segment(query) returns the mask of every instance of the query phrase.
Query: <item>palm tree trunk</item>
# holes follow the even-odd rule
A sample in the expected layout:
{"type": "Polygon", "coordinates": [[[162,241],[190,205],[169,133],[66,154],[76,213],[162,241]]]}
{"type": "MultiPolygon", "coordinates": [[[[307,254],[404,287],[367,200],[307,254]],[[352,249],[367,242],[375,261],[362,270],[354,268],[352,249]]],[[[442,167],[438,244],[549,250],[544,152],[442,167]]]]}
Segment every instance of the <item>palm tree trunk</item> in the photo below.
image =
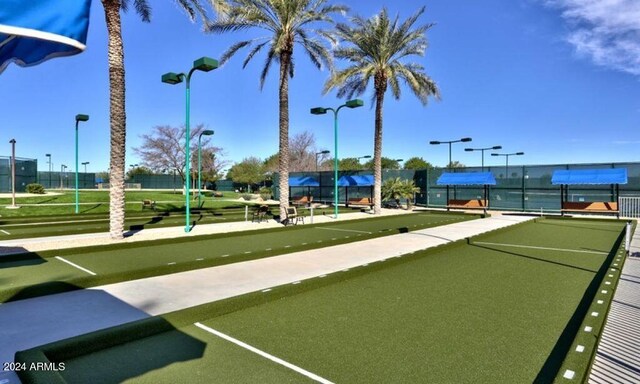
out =
{"type": "MultiPolygon", "coordinates": [[[[376,99],[375,122],[374,145],[374,214],[381,214],[381,205],[382,165],[381,161],[382,155],[383,117],[383,111],[384,93],[383,86],[379,86],[376,84],[376,99]]],[[[379,82],[376,78],[376,83],[379,82]]]]}
{"type": "Polygon", "coordinates": [[[120,7],[120,0],[102,0],[104,9],[108,33],[108,51],[110,98],[110,174],[109,178],[110,184],[110,238],[115,239],[122,239],[124,230],[125,193],[124,188],[125,166],[125,146],[126,124],[125,101],[125,81],[124,54],[121,30],[120,7]]]}
{"type": "Polygon", "coordinates": [[[280,211],[280,221],[286,219],[287,209],[289,205],[289,135],[288,92],[288,79],[291,62],[291,53],[285,51],[281,54],[280,61],[279,103],[279,169],[280,211]]]}

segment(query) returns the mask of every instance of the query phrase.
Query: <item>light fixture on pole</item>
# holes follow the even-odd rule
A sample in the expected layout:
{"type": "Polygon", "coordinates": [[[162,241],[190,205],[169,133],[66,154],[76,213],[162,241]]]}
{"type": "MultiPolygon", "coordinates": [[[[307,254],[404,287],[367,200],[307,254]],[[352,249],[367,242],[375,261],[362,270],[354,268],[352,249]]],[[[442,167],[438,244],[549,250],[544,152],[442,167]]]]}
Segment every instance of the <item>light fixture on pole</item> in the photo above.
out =
{"type": "Polygon", "coordinates": [[[175,73],[171,72],[163,74],[161,78],[162,82],[173,85],[181,83],[184,79],[186,83],[186,136],[185,150],[186,170],[185,191],[186,219],[185,232],[190,232],[191,228],[190,217],[190,146],[190,82],[192,74],[197,70],[207,72],[218,68],[218,61],[214,59],[206,57],[203,57],[194,61],[193,66],[187,74],[181,73],[175,73]]]}
{"type": "Polygon", "coordinates": [[[489,147],[481,148],[465,148],[465,151],[469,152],[476,151],[481,151],[482,159],[482,170],[484,173],[484,152],[487,150],[497,150],[502,149],[502,146],[498,145],[498,146],[489,147]]]}
{"type": "Polygon", "coordinates": [[[331,152],[328,150],[323,150],[323,151],[315,153],[316,159],[315,166],[316,164],[316,172],[318,172],[318,155],[323,154],[328,154],[331,152]]]}
{"type": "Polygon", "coordinates": [[[432,145],[447,144],[449,145],[449,162],[448,167],[450,171],[452,166],[452,162],[451,153],[452,149],[451,147],[452,143],[465,142],[471,142],[473,138],[466,137],[458,140],[446,141],[430,141],[431,146],[432,145]]]}
{"type": "Polygon", "coordinates": [[[335,109],[333,108],[315,107],[310,110],[311,114],[318,115],[326,114],[328,111],[332,111],[334,115],[334,218],[338,219],[338,113],[342,107],[355,108],[362,107],[364,104],[362,100],[358,99],[349,100],[349,101],[335,109]]]}
{"type": "Polygon", "coordinates": [[[52,169],[51,154],[47,154],[45,155],[48,159],[47,164],[48,162],[49,179],[49,183],[48,187],[51,188],[51,177],[52,169]]]}
{"type": "Polygon", "coordinates": [[[82,162],[84,163],[80,163],[84,166],[84,173],[87,173],[87,165],[91,163],[89,162],[82,162]]]}
{"type": "Polygon", "coordinates": [[[524,155],[524,152],[515,152],[513,153],[502,154],[496,153],[492,153],[491,156],[504,156],[506,159],[506,171],[505,169],[506,179],[510,178],[509,177],[508,169],[509,163],[509,157],[512,156],[517,156],[524,155]]]}
{"type": "Polygon", "coordinates": [[[201,132],[198,138],[198,207],[202,206],[201,205],[201,137],[204,135],[210,136],[214,134],[214,130],[203,130],[205,131],[201,132]]]}
{"type": "Polygon", "coordinates": [[[75,125],[75,213],[78,214],[79,212],[79,183],[78,174],[79,170],[78,157],[78,127],[80,121],[85,122],[89,120],[89,116],[84,114],[77,114],[75,117],[76,124],[75,125]]]}
{"type": "Polygon", "coordinates": [[[63,164],[61,164],[60,181],[60,189],[62,190],[64,186],[63,185],[63,174],[67,166],[63,164]]]}
{"type": "Polygon", "coordinates": [[[16,140],[12,139],[8,142],[12,145],[11,166],[11,174],[12,196],[12,203],[10,207],[11,208],[17,208],[15,201],[15,180],[16,176],[15,169],[15,148],[16,140]]]}

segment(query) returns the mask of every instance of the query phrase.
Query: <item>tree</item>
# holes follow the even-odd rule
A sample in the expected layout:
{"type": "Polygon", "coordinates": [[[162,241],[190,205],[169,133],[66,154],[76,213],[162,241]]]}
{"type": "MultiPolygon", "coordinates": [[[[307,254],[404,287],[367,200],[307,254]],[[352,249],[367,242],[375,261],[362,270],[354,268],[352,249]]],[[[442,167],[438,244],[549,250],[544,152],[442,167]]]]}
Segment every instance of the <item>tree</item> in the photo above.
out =
{"type": "Polygon", "coordinates": [[[155,173],[149,168],[144,166],[137,166],[132,168],[126,173],[126,179],[130,179],[137,175],[150,175],[155,173]]]}
{"type": "MultiPolygon", "coordinates": [[[[124,239],[125,199],[125,162],[126,142],[125,81],[124,50],[121,29],[120,11],[126,11],[130,5],[130,0],[102,0],[108,34],[109,87],[110,91],[110,202],[109,215],[110,237],[114,239],[124,239]]],[[[206,14],[200,3],[200,0],[176,0],[193,21],[197,11],[206,21],[206,14]]],[[[133,0],[135,10],[144,22],[150,22],[150,8],[147,0],[133,0]]]]}
{"type": "Polygon", "coordinates": [[[279,78],[279,163],[280,217],[285,217],[289,201],[289,111],[288,80],[294,76],[293,56],[295,44],[300,45],[305,50],[313,64],[319,69],[324,65],[332,69],[332,57],[320,39],[334,41],[328,33],[312,26],[319,23],[333,23],[331,15],[337,12],[346,12],[346,6],[326,5],[326,0],[217,0],[219,17],[207,26],[207,30],[214,33],[245,30],[251,28],[266,30],[270,36],[239,42],[231,46],[221,57],[221,63],[225,63],[239,50],[246,47],[252,47],[243,64],[243,69],[257,53],[268,47],[267,57],[260,76],[260,87],[262,88],[273,61],[280,65],[279,78]]]}
{"type": "Polygon", "coordinates": [[[399,23],[398,18],[391,20],[386,9],[369,19],[364,19],[358,16],[351,18],[353,27],[341,23],[337,25],[337,34],[347,45],[341,45],[333,52],[336,58],[348,60],[351,64],[346,69],[335,71],[325,85],[324,94],[333,89],[338,89],[337,96],[350,98],[365,92],[369,83],[373,81],[375,106],[374,153],[374,212],[379,215],[381,207],[382,151],[383,125],[383,106],[385,93],[389,87],[396,101],[401,95],[400,79],[404,82],[418,99],[426,106],[430,96],[439,99],[439,91],[434,81],[425,74],[423,65],[416,63],[403,64],[402,60],[409,56],[424,56],[428,44],[425,34],[434,24],[428,24],[412,29],[416,21],[424,11],[424,6],[403,23],[399,23]]]}
{"type": "MultiPolygon", "coordinates": [[[[289,141],[289,153],[290,151],[289,168],[289,172],[316,171],[316,154],[322,151],[317,149],[314,134],[308,131],[304,131],[293,136],[289,141]]],[[[272,174],[278,170],[279,155],[276,153],[265,160],[266,171],[272,174]]],[[[318,162],[322,162],[327,159],[328,154],[318,154],[318,162]]]]}
{"type": "MultiPolygon", "coordinates": [[[[362,170],[363,166],[357,158],[343,158],[338,160],[338,169],[341,171],[349,171],[362,170]]],[[[333,165],[333,159],[332,161],[331,165],[332,163],[333,165]]]]}
{"type": "MultiPolygon", "coordinates": [[[[139,147],[133,148],[135,153],[141,158],[141,163],[156,173],[160,173],[166,170],[176,170],[184,183],[186,176],[185,144],[186,126],[179,127],[165,126],[157,126],[153,128],[151,133],[141,135],[142,143],[139,147]]],[[[218,174],[227,163],[221,160],[223,153],[222,148],[210,146],[211,138],[203,135],[201,140],[202,150],[202,169],[210,175],[218,174]],[[216,156],[217,160],[212,159],[212,155],[216,156]]],[[[202,123],[190,129],[190,135],[191,169],[197,173],[198,137],[206,128],[202,123]]]]}
{"type": "Polygon", "coordinates": [[[264,180],[264,171],[263,162],[257,157],[244,158],[242,162],[234,164],[229,171],[227,176],[237,183],[247,184],[249,192],[251,189],[251,185],[256,184],[264,180]]]}
{"type": "Polygon", "coordinates": [[[419,192],[420,188],[416,186],[413,180],[403,180],[399,177],[396,178],[388,179],[381,185],[381,195],[384,200],[394,199],[397,205],[400,206],[400,199],[403,198],[407,199],[407,209],[411,209],[411,201],[415,193],[419,192]]]}
{"type": "Polygon", "coordinates": [[[464,168],[467,166],[457,161],[453,161],[447,165],[448,170],[449,169],[460,168],[464,168]]]}
{"type": "Polygon", "coordinates": [[[413,157],[407,160],[406,160],[404,165],[404,169],[416,170],[431,169],[433,168],[433,165],[426,161],[421,157],[413,157]]]}
{"type": "MultiPolygon", "coordinates": [[[[387,169],[396,170],[400,169],[400,167],[399,162],[394,159],[391,159],[386,157],[382,157],[381,160],[381,165],[382,169],[387,169]]],[[[365,163],[363,168],[366,169],[370,169],[370,170],[374,169],[374,159],[371,159],[365,163]]]]}

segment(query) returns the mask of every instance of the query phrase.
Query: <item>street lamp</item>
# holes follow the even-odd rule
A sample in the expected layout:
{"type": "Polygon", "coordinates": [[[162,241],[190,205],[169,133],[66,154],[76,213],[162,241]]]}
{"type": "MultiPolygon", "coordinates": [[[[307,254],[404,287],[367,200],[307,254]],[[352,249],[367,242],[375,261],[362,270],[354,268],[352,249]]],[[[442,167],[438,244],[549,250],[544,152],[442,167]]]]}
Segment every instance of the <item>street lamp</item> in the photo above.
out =
{"type": "Polygon", "coordinates": [[[214,134],[214,130],[203,130],[205,131],[201,132],[198,138],[198,207],[200,207],[201,203],[201,137],[204,135],[210,136],[214,134]]]}
{"type": "Polygon", "coordinates": [[[51,177],[52,169],[51,154],[47,154],[45,155],[48,159],[47,164],[48,162],[49,179],[49,183],[48,187],[51,188],[51,177]]]}
{"type": "Polygon", "coordinates": [[[349,101],[335,109],[333,108],[327,108],[319,107],[311,108],[310,113],[316,115],[326,114],[328,111],[332,111],[334,115],[334,207],[335,219],[338,219],[338,113],[342,107],[355,108],[360,107],[364,105],[363,101],[359,99],[354,99],[349,101]]]}
{"type": "MultiPolygon", "coordinates": [[[[452,143],[465,142],[471,142],[473,138],[467,137],[458,140],[446,141],[430,141],[430,144],[433,145],[445,144],[445,143],[449,145],[449,161],[448,168],[450,172],[452,169],[452,160],[451,156],[452,150],[452,143]]],[[[448,205],[449,197],[449,188],[447,185],[447,194],[446,192],[447,203],[448,205]]]]}
{"type": "Polygon", "coordinates": [[[432,145],[447,144],[449,145],[449,162],[448,167],[450,171],[451,169],[452,164],[451,153],[451,147],[452,143],[464,142],[468,142],[472,141],[472,138],[466,137],[458,140],[446,141],[430,141],[431,146],[432,145]]]}
{"type": "Polygon", "coordinates": [[[161,78],[162,82],[173,85],[180,83],[185,80],[186,84],[186,136],[185,141],[186,177],[185,193],[186,209],[186,219],[185,232],[190,232],[191,229],[190,224],[190,155],[190,80],[193,73],[197,70],[205,72],[208,72],[218,67],[218,61],[208,57],[203,57],[194,61],[193,66],[187,74],[179,73],[178,74],[171,72],[163,74],[161,78]]]}
{"type": "Polygon", "coordinates": [[[81,121],[85,122],[89,120],[89,116],[84,114],[77,114],[75,117],[76,124],[75,125],[75,213],[78,214],[79,212],[79,187],[78,189],[79,184],[78,173],[79,168],[78,161],[78,130],[79,122],[81,121]]]}
{"type": "Polygon", "coordinates": [[[500,145],[496,146],[483,148],[465,148],[465,151],[469,152],[476,151],[481,151],[482,159],[482,170],[484,173],[484,151],[489,150],[497,150],[502,149],[502,146],[498,146],[500,145]]]}
{"type": "Polygon", "coordinates": [[[86,166],[91,163],[89,162],[84,162],[80,164],[84,165],[84,173],[87,173],[87,168],[86,166]]]}
{"type": "Polygon", "coordinates": [[[10,207],[12,208],[16,208],[15,199],[15,176],[16,178],[15,169],[15,148],[16,140],[12,138],[9,142],[12,146],[11,167],[12,190],[12,203],[10,207]]]}
{"type": "Polygon", "coordinates": [[[328,154],[331,152],[328,150],[324,150],[320,152],[318,152],[314,155],[316,155],[316,172],[318,172],[318,155],[323,154],[328,154]]]}
{"type": "Polygon", "coordinates": [[[62,191],[63,187],[63,174],[67,166],[63,164],[61,164],[60,181],[60,188],[62,191]]]}
{"type": "Polygon", "coordinates": [[[502,154],[496,153],[492,153],[491,156],[505,156],[506,160],[506,171],[505,171],[507,180],[509,177],[508,169],[509,163],[509,156],[517,156],[524,155],[524,152],[513,152],[515,153],[502,154]]]}

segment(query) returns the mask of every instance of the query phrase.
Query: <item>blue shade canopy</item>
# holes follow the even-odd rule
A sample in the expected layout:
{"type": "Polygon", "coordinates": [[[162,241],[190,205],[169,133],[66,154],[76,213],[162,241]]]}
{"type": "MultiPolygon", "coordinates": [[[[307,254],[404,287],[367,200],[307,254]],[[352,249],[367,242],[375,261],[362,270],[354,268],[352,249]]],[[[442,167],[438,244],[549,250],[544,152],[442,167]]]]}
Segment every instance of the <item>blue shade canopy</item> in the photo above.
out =
{"type": "Polygon", "coordinates": [[[91,0],[0,0],[0,73],[12,62],[23,67],[37,65],[51,58],[74,55],[84,50],[87,37],[91,0]]]}
{"type": "Polygon", "coordinates": [[[341,176],[338,181],[338,186],[343,187],[351,187],[358,186],[356,187],[373,186],[374,184],[374,175],[353,175],[351,176],[341,176]]]}
{"type": "Polygon", "coordinates": [[[445,172],[439,177],[437,181],[437,185],[496,185],[496,180],[491,172],[484,172],[462,173],[449,173],[445,172]]]}
{"type": "Polygon", "coordinates": [[[569,185],[573,184],[586,185],[609,184],[627,184],[628,180],[627,172],[627,168],[610,168],[608,169],[571,170],[557,170],[553,172],[551,183],[555,185],[562,184],[569,185]]]}
{"type": "Polygon", "coordinates": [[[303,177],[289,177],[289,186],[292,187],[314,187],[319,186],[319,182],[315,179],[309,176],[305,176],[303,177]]]}

